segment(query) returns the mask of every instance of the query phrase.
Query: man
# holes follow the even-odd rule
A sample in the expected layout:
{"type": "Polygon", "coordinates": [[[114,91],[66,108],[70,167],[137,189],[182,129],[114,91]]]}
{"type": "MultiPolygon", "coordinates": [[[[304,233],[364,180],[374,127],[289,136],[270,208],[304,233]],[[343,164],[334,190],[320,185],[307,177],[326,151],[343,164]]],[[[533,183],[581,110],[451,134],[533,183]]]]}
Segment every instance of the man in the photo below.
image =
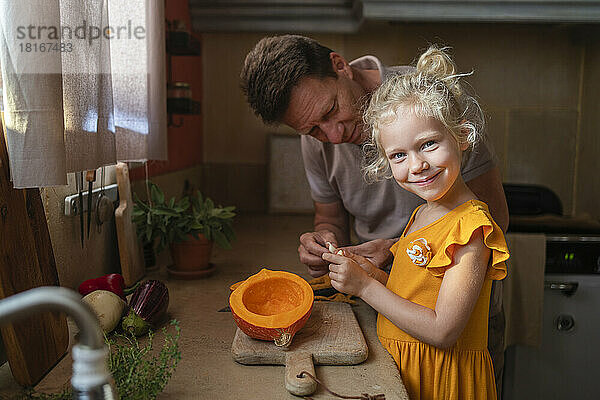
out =
{"type": "MultiPolygon", "coordinates": [[[[295,35],[262,38],[247,56],[241,74],[242,88],[252,109],[267,124],[284,123],[299,132],[305,169],[315,206],[314,231],[301,234],[299,250],[300,261],[307,265],[311,276],[316,277],[328,273],[328,265],[320,256],[327,251],[327,242],[365,257],[381,268],[385,268],[393,259],[389,249],[402,232],[413,210],[424,201],[402,189],[391,179],[367,185],[361,173],[362,145],[370,135],[363,128],[361,109],[371,94],[389,74],[402,73],[413,67],[386,67],[374,56],[365,56],[349,63],[339,54],[309,38],[295,35]],[[358,244],[352,246],[350,241],[351,217],[358,244]]],[[[469,188],[483,201],[487,203],[494,219],[504,231],[508,225],[508,210],[499,172],[486,145],[479,145],[467,156],[462,166],[462,175],[469,188]]],[[[501,303],[492,307],[492,313],[502,316],[501,303]]],[[[495,359],[497,382],[502,371],[495,359]]],[[[496,354],[503,356],[503,342],[496,354]]],[[[499,333],[502,339],[504,323],[499,333]]],[[[493,335],[490,329],[490,344],[493,335]]]]}

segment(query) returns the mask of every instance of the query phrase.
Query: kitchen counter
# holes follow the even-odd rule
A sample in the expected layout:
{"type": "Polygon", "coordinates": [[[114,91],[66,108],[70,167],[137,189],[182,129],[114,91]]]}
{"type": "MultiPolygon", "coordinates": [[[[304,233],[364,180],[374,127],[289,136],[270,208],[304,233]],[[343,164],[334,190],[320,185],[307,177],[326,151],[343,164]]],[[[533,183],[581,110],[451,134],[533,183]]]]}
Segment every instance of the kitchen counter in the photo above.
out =
{"type": "MultiPolygon", "coordinates": [[[[309,279],[306,269],[298,260],[297,250],[299,234],[312,228],[312,216],[301,216],[242,215],[237,217],[234,227],[237,237],[232,250],[225,250],[215,247],[212,259],[217,271],[207,279],[193,280],[176,280],[168,278],[165,267],[169,262],[167,253],[163,254],[157,263],[161,266],[157,271],[148,273],[146,278],[160,279],[166,282],[170,291],[169,315],[180,321],[181,331],[180,345],[182,359],[164,392],[158,398],[165,399],[299,399],[287,392],[284,386],[284,366],[242,365],[233,361],[230,350],[236,327],[229,312],[217,312],[228,304],[229,285],[250,276],[264,267],[289,271],[309,279]]],[[[365,392],[372,395],[383,393],[387,400],[400,400],[408,398],[395,363],[378,341],[375,329],[376,313],[361,300],[353,308],[369,347],[369,358],[361,364],[353,366],[315,366],[317,377],[333,391],[346,396],[357,396],[365,392]]],[[[37,387],[41,390],[52,390],[59,387],[69,380],[71,360],[68,355],[58,365],[37,387]]],[[[14,392],[17,387],[12,379],[8,366],[0,367],[0,398],[14,392]]],[[[331,395],[319,386],[312,399],[332,399],[331,395]]],[[[155,340],[155,346],[160,345],[160,335],[155,340]]]]}

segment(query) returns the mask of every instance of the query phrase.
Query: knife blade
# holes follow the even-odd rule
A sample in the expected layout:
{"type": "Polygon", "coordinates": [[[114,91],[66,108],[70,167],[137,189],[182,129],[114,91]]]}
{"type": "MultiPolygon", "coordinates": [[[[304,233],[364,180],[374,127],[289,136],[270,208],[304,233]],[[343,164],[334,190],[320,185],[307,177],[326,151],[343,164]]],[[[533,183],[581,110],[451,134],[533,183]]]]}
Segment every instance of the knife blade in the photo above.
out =
{"type": "Polygon", "coordinates": [[[81,171],[76,173],[76,185],[78,193],[79,210],[80,216],[80,232],[81,244],[82,250],[84,247],[84,226],[83,203],[83,171],[81,171]]]}
{"type": "Polygon", "coordinates": [[[96,170],[90,170],[86,172],[86,180],[88,183],[88,190],[87,207],[88,205],[87,214],[87,236],[89,240],[91,224],[92,201],[93,182],[96,180],[96,170]]]}

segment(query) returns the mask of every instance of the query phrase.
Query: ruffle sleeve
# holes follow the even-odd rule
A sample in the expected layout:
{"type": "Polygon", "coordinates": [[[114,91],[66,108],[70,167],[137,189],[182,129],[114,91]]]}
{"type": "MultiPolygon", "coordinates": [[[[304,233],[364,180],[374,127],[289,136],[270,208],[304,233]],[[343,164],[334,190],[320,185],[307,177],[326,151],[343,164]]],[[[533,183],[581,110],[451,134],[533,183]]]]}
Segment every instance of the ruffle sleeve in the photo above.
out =
{"type": "Polygon", "coordinates": [[[396,253],[398,249],[400,242],[400,240],[398,240],[390,247],[389,251],[392,252],[393,255],[396,256],[396,253]]]}
{"type": "Polygon", "coordinates": [[[476,230],[482,227],[483,231],[484,243],[491,251],[491,258],[486,275],[486,279],[497,280],[505,279],[507,273],[505,261],[509,258],[509,251],[502,231],[499,227],[493,220],[487,211],[479,210],[463,216],[458,220],[439,249],[435,253],[426,268],[435,276],[441,277],[451,265],[453,261],[453,254],[457,246],[461,246],[467,244],[476,230]]]}

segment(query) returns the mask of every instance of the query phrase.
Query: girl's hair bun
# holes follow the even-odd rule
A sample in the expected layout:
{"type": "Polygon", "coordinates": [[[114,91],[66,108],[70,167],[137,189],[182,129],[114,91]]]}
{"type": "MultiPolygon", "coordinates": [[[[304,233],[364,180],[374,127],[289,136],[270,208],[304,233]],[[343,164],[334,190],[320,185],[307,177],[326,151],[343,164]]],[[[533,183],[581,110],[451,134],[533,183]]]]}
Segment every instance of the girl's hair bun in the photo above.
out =
{"type": "Polygon", "coordinates": [[[446,47],[440,49],[436,45],[431,45],[419,58],[416,67],[417,71],[440,78],[455,75],[456,68],[454,63],[446,52],[450,48],[446,47]]]}
{"type": "Polygon", "coordinates": [[[444,47],[440,48],[435,45],[431,45],[419,58],[417,62],[416,69],[418,74],[422,74],[436,78],[445,83],[452,92],[459,95],[461,91],[459,83],[459,78],[468,74],[456,74],[457,67],[448,53],[451,47],[444,47]]]}

